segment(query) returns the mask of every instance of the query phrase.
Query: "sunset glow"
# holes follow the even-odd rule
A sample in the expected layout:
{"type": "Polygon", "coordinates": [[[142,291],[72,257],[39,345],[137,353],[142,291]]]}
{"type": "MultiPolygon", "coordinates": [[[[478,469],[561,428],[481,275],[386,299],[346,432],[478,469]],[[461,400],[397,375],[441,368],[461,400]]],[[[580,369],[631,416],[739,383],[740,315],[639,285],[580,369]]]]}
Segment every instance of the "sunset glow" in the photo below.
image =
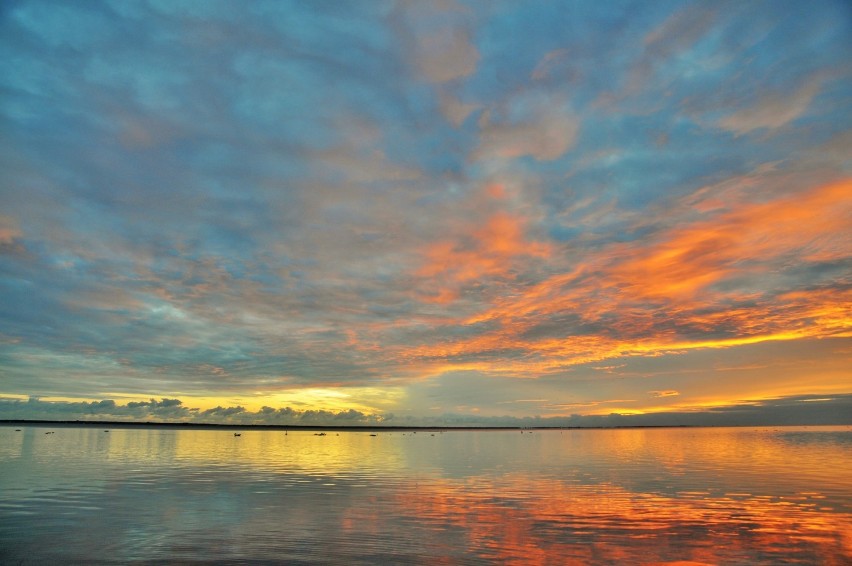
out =
{"type": "MultiPolygon", "coordinates": [[[[663,424],[684,413],[697,424],[739,415],[749,403],[769,419],[782,406],[797,424],[831,413],[850,423],[852,393],[852,116],[849,111],[852,16],[845,1],[776,4],[493,2],[213,3],[77,3],[22,0],[0,10],[2,60],[0,226],[0,418],[206,421],[247,423],[408,424],[595,424],[581,418],[638,415],[663,424]]],[[[423,513],[443,504],[438,495],[422,494],[423,513]]],[[[641,514],[643,501],[631,501],[623,514],[641,514]]]]}

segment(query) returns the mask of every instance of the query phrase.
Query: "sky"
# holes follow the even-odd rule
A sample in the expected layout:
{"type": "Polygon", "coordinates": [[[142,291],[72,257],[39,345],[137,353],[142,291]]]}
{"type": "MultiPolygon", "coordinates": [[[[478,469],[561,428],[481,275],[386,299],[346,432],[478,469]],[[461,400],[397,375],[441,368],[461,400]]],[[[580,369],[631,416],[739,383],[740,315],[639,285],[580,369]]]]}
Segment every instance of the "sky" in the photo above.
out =
{"type": "Polygon", "coordinates": [[[852,8],[845,0],[728,2],[466,1],[92,1],[8,0],[0,9],[0,418],[168,420],[284,424],[740,423],[746,414],[782,422],[852,421],[852,8]]]}

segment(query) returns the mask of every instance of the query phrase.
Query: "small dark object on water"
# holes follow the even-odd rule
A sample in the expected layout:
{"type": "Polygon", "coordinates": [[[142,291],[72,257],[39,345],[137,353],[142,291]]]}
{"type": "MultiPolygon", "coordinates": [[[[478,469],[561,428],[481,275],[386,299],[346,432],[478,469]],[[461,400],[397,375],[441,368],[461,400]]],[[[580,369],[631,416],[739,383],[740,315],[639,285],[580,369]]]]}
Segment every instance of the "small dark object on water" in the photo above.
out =
{"type": "Polygon", "coordinates": [[[370,434],[371,437],[375,437],[378,435],[376,434],[370,434]]]}
{"type": "Polygon", "coordinates": [[[234,436],[237,437],[241,436],[241,433],[234,433],[234,436]]]}

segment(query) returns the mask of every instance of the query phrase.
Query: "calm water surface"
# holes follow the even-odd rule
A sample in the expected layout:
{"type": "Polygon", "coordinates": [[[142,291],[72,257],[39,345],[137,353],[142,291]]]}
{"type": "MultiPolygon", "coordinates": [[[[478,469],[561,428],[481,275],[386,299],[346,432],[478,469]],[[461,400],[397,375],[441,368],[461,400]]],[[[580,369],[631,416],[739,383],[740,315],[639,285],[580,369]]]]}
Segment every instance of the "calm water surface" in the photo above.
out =
{"type": "Polygon", "coordinates": [[[267,562],[338,564],[480,564],[485,563],[588,564],[693,562],[711,564],[849,564],[852,553],[852,427],[588,430],[519,432],[513,431],[383,432],[331,432],[321,438],[308,431],[293,432],[244,430],[239,438],[228,430],[110,429],[79,427],[0,426],[0,564],[82,563],[267,562]]]}

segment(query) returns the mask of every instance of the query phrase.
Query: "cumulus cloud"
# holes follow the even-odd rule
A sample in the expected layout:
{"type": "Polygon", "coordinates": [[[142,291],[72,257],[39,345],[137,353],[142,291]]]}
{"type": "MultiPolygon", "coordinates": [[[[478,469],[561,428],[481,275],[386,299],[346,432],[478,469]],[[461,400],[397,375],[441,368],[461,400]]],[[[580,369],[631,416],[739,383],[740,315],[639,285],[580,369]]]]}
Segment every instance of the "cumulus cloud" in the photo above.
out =
{"type": "MultiPolygon", "coordinates": [[[[156,414],[139,411],[143,407],[159,406],[178,407],[183,404],[177,399],[146,402],[134,406],[117,404],[113,399],[87,402],[44,401],[34,398],[25,401],[0,397],[0,420],[97,421],[111,421],[215,424],[299,426],[442,426],[595,427],[655,425],[682,426],[738,425],[851,424],[852,394],[839,394],[828,397],[815,395],[791,396],[765,400],[745,400],[739,403],[711,408],[641,414],[576,414],[555,417],[539,416],[482,415],[448,412],[430,416],[420,415],[368,414],[350,409],[337,412],[321,410],[295,410],[289,407],[275,408],[266,406],[254,412],[241,407],[217,407],[203,411],[196,408],[185,408],[183,413],[156,414]]],[[[619,403],[625,400],[611,400],[603,402],[566,405],[566,408],[587,409],[602,404],[619,403]]]]}
{"type": "Polygon", "coordinates": [[[25,401],[0,397],[0,418],[9,419],[79,420],[120,420],[139,421],[160,420],[172,422],[184,421],[198,414],[198,409],[184,407],[181,400],[164,398],[159,401],[152,399],[150,401],[132,402],[122,405],[111,399],[96,401],[44,401],[36,397],[31,397],[25,401]]]}
{"type": "Polygon", "coordinates": [[[227,407],[218,406],[198,413],[201,420],[218,420],[224,422],[230,421],[232,417],[246,412],[245,408],[241,406],[227,407]]]}
{"type": "Polygon", "coordinates": [[[109,420],[135,422],[174,422],[216,424],[249,424],[321,426],[340,425],[372,425],[381,423],[394,416],[365,413],[352,409],[338,411],[316,410],[297,410],[289,407],[275,408],[265,406],[257,411],[250,411],[241,406],[218,406],[204,410],[185,406],[180,399],[165,399],[136,402],[132,401],[122,405],[111,399],[96,401],[46,401],[33,397],[27,400],[0,398],[0,419],[12,420],[16,419],[69,421],[73,420],[88,421],[109,420]]]}

